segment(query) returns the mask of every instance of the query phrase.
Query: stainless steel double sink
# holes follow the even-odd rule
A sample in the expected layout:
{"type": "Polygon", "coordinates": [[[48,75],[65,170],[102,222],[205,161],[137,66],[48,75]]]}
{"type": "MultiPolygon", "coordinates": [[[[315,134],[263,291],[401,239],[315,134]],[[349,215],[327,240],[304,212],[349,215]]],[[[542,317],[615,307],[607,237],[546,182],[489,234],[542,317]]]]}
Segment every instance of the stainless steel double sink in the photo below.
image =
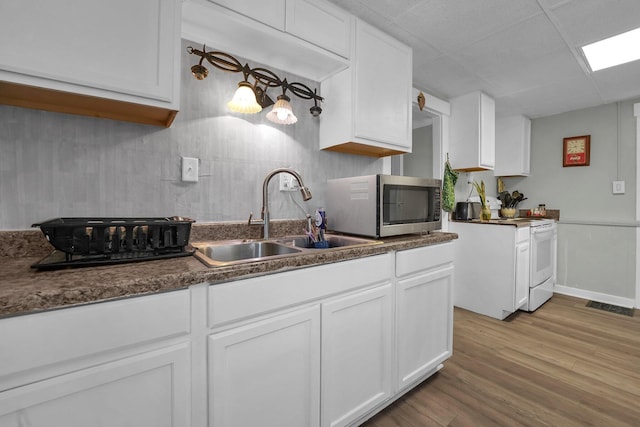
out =
{"type": "Polygon", "coordinates": [[[369,239],[347,236],[329,234],[324,236],[328,244],[328,248],[316,248],[311,240],[305,235],[286,236],[267,240],[236,240],[197,242],[190,243],[196,248],[195,256],[208,267],[217,267],[269,260],[312,253],[316,251],[324,251],[339,248],[351,248],[382,244],[383,242],[369,239]]]}

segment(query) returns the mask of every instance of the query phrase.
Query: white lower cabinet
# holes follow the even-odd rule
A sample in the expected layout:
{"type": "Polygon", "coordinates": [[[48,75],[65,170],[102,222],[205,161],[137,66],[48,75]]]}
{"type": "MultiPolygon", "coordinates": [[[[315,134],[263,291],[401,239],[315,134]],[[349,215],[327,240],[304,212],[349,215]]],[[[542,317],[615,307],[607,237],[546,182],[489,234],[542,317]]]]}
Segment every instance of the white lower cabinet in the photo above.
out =
{"type": "Polygon", "coordinates": [[[9,318],[0,320],[0,427],[170,426],[219,427],[318,427],[357,426],[399,397],[406,389],[431,375],[451,353],[452,331],[452,299],[451,295],[453,242],[210,285],[205,283],[183,290],[9,318]]]}
{"type": "Polygon", "coordinates": [[[393,309],[393,286],[388,282],[383,285],[357,292],[292,311],[287,311],[224,331],[209,335],[209,391],[210,425],[223,427],[266,426],[280,427],[323,426],[346,426],[389,398],[392,393],[393,309]]]}
{"type": "Polygon", "coordinates": [[[452,299],[453,267],[449,266],[445,268],[411,278],[398,281],[397,296],[398,328],[398,388],[402,390],[407,388],[426,375],[434,371],[441,362],[451,356],[452,350],[452,328],[453,322],[452,311],[453,303],[452,299]]]}
{"type": "Polygon", "coordinates": [[[435,372],[440,364],[452,355],[453,319],[453,243],[414,249],[398,252],[396,273],[400,278],[397,282],[396,297],[397,327],[397,352],[398,364],[397,387],[401,392],[435,372]]]}
{"type": "Polygon", "coordinates": [[[286,427],[319,426],[320,344],[320,308],[316,305],[262,320],[209,336],[209,401],[210,413],[209,426],[234,427],[258,426],[267,427],[286,427]]]}
{"type": "Polygon", "coordinates": [[[88,305],[8,318],[0,321],[0,427],[79,427],[107,425],[112,426],[173,426],[190,424],[191,408],[190,397],[191,347],[188,334],[190,322],[189,290],[171,292],[88,305]]]}
{"type": "Polygon", "coordinates": [[[514,308],[524,308],[528,302],[530,282],[530,231],[529,227],[519,229],[517,234],[516,255],[516,262],[515,269],[516,273],[515,300],[514,308]]]}
{"type": "Polygon", "coordinates": [[[393,253],[380,255],[209,286],[208,294],[208,326],[212,332],[208,338],[208,363],[209,425],[213,427],[248,426],[298,427],[335,426],[347,425],[390,397],[392,392],[393,316],[393,253]]]}
{"type": "Polygon", "coordinates": [[[188,342],[172,346],[115,361],[10,390],[0,394],[0,427],[81,427],[106,425],[128,427],[149,426],[160,427],[164,426],[189,425],[190,413],[189,395],[190,351],[188,342]]]}
{"type": "Polygon", "coordinates": [[[529,225],[519,227],[507,225],[452,221],[449,230],[459,234],[455,252],[456,276],[454,288],[454,304],[458,307],[501,320],[527,305],[529,292],[529,270],[530,230],[529,225]]]}
{"type": "Polygon", "coordinates": [[[346,426],[391,397],[393,389],[392,381],[393,319],[393,288],[391,282],[376,288],[347,296],[322,304],[322,426],[331,427],[346,426]]]}

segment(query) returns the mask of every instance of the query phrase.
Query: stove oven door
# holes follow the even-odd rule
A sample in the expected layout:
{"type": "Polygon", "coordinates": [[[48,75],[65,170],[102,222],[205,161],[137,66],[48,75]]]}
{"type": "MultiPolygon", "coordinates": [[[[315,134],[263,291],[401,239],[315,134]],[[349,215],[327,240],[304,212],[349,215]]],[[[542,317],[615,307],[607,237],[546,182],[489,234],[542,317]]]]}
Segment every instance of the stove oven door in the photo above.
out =
{"type": "Polygon", "coordinates": [[[531,276],[530,285],[533,288],[553,278],[556,252],[555,236],[556,228],[555,223],[549,223],[532,226],[531,229],[531,259],[530,272],[531,276]]]}

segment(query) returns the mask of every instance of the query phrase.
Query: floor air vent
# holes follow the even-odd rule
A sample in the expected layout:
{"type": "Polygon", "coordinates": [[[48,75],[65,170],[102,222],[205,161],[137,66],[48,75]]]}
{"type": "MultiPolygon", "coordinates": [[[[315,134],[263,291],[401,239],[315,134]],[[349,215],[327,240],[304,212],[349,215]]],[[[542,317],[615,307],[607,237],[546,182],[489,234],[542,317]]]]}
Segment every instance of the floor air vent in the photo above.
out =
{"type": "Polygon", "coordinates": [[[634,308],[628,308],[610,304],[593,301],[589,301],[586,305],[587,307],[594,308],[614,313],[633,317],[634,313],[634,308]]]}

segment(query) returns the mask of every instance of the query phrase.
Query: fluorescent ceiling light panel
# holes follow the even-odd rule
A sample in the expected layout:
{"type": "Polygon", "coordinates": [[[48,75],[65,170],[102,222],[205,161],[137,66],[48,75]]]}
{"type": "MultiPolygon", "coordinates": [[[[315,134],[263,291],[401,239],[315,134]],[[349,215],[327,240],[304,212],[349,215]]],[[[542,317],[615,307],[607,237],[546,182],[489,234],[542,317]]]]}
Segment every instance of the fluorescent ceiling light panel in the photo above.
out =
{"type": "Polygon", "coordinates": [[[581,47],[592,71],[595,71],[634,61],[640,59],[640,28],[638,28],[597,42],[581,47]]]}

